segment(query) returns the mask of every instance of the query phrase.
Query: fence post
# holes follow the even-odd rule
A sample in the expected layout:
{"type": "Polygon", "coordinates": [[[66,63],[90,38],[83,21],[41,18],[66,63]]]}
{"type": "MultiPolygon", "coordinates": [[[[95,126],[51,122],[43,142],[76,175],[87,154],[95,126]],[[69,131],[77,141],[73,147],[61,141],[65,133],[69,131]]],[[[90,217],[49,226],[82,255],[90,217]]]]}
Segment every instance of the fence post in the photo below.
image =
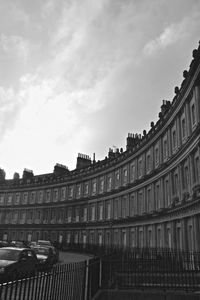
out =
{"type": "Polygon", "coordinates": [[[102,259],[100,256],[99,263],[99,288],[103,287],[102,286],[102,259]]]}
{"type": "Polygon", "coordinates": [[[86,267],[85,282],[85,293],[84,300],[89,300],[87,296],[88,294],[88,285],[89,271],[89,260],[87,260],[86,263],[86,267]]]}

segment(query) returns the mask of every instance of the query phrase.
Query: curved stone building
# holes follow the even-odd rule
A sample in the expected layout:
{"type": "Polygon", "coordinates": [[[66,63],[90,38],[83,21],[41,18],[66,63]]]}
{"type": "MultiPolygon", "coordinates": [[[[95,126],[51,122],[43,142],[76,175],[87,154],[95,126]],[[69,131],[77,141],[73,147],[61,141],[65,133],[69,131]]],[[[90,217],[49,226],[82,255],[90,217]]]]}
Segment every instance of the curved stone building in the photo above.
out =
{"type": "Polygon", "coordinates": [[[175,96],[172,101],[163,101],[157,124],[152,123],[149,133],[144,130],[143,135],[133,134],[128,134],[126,151],[110,149],[108,155],[104,160],[96,162],[85,155],[78,154],[76,170],[70,171],[64,166],[57,164],[54,168],[53,173],[35,176],[32,171],[25,169],[22,178],[15,172],[13,180],[6,180],[4,170],[0,171],[0,239],[9,240],[29,240],[46,239],[68,243],[87,243],[105,245],[164,247],[194,250],[200,250],[200,47],[193,51],[193,58],[188,71],[183,72],[184,79],[180,87],[175,87],[175,96]]]}

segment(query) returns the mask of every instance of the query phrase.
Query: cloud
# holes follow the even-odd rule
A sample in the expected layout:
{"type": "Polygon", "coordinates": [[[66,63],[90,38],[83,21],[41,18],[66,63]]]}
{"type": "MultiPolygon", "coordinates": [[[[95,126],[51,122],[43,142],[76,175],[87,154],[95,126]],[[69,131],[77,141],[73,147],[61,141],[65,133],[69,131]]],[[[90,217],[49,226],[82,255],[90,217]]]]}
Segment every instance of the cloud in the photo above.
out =
{"type": "Polygon", "coordinates": [[[21,106],[21,102],[20,99],[13,89],[11,88],[6,89],[2,87],[0,87],[0,135],[2,139],[4,135],[7,131],[8,130],[13,129],[15,122],[17,113],[19,112],[21,106]]]}
{"type": "Polygon", "coordinates": [[[145,45],[143,49],[143,54],[147,56],[149,56],[156,53],[161,50],[163,50],[168,47],[181,41],[183,41],[187,39],[189,35],[192,35],[195,31],[198,25],[196,24],[200,24],[200,12],[197,10],[193,11],[192,9],[192,13],[188,13],[190,14],[179,21],[180,22],[173,23],[164,28],[165,29],[161,32],[159,36],[151,40],[147,43],[145,45]]]}
{"type": "Polygon", "coordinates": [[[22,59],[25,61],[27,60],[29,53],[29,43],[25,39],[20,36],[12,35],[9,36],[4,34],[1,34],[0,37],[0,51],[3,55],[10,56],[16,56],[20,59],[22,59]]]}

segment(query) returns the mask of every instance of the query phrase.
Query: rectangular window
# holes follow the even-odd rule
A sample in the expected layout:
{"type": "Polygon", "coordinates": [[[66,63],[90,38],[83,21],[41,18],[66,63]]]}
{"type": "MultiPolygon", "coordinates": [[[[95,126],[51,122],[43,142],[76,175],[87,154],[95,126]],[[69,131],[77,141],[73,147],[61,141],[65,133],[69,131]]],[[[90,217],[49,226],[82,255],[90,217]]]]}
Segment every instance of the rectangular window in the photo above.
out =
{"type": "Polygon", "coordinates": [[[50,195],[50,190],[47,190],[46,193],[46,202],[50,202],[50,198],[51,194],[50,195]]]}
{"type": "Polygon", "coordinates": [[[62,187],[61,190],[61,199],[63,202],[66,198],[66,187],[62,187]]]}
{"type": "Polygon", "coordinates": [[[108,190],[109,191],[110,191],[112,187],[112,177],[110,175],[108,178],[108,188],[107,186],[108,190]]]}
{"type": "Polygon", "coordinates": [[[118,199],[114,199],[114,219],[117,219],[118,217],[118,199]]]}
{"type": "Polygon", "coordinates": [[[120,177],[119,170],[115,172],[115,187],[118,187],[119,185],[120,177]]]}
{"type": "Polygon", "coordinates": [[[70,223],[71,223],[72,219],[72,210],[70,209],[68,209],[67,214],[67,222],[70,223]]]}
{"type": "Polygon", "coordinates": [[[155,165],[158,165],[159,163],[159,149],[157,148],[155,148],[155,165]]]}
{"type": "Polygon", "coordinates": [[[83,221],[86,222],[87,220],[87,207],[85,207],[83,211],[83,221]]]}
{"type": "Polygon", "coordinates": [[[127,204],[126,206],[127,202],[126,204],[126,198],[124,198],[126,197],[122,198],[122,218],[126,218],[127,216],[127,204]]]}
{"type": "Polygon", "coordinates": [[[79,222],[79,208],[76,208],[75,211],[75,218],[76,222],[79,222]]]}
{"type": "Polygon", "coordinates": [[[98,206],[98,214],[99,220],[103,220],[103,206],[104,205],[100,204],[98,206]]]}
{"type": "Polygon", "coordinates": [[[38,203],[42,203],[43,201],[43,191],[39,191],[38,196],[38,203]]]}
{"type": "Polygon", "coordinates": [[[165,160],[168,156],[168,153],[167,140],[164,140],[163,145],[163,154],[165,160]]]}
{"type": "Polygon", "coordinates": [[[150,155],[151,154],[147,155],[147,163],[146,161],[147,167],[146,165],[147,169],[147,172],[149,172],[151,168],[150,162],[151,164],[150,155]]]}
{"type": "Polygon", "coordinates": [[[143,192],[141,191],[139,192],[138,193],[138,202],[139,210],[139,214],[142,214],[143,212],[143,192]]]}
{"type": "Polygon", "coordinates": [[[91,221],[95,221],[95,207],[93,204],[91,207],[91,221]]]}
{"type": "Polygon", "coordinates": [[[104,189],[104,179],[102,178],[100,178],[99,188],[99,192],[102,193],[103,193],[104,189]]]}
{"type": "Polygon", "coordinates": [[[142,172],[142,159],[140,159],[138,163],[138,176],[141,177],[143,173],[142,172]]]}
{"type": "Polygon", "coordinates": [[[77,185],[77,197],[79,198],[81,194],[81,185],[79,185],[81,184],[77,185]]]}
{"type": "Polygon", "coordinates": [[[186,123],[185,119],[186,118],[182,119],[182,138],[184,139],[186,135],[186,123]]]}
{"type": "Polygon", "coordinates": [[[135,164],[131,164],[130,171],[130,177],[132,183],[136,178],[136,168],[135,164]]]}
{"type": "Polygon", "coordinates": [[[191,107],[191,116],[192,126],[195,125],[196,121],[196,115],[195,104],[193,103],[191,107]]]}
{"type": "Polygon", "coordinates": [[[126,179],[128,179],[127,176],[128,174],[127,169],[124,169],[123,172],[123,183],[126,184],[128,180],[126,179]]]}
{"type": "Polygon", "coordinates": [[[172,135],[172,146],[174,150],[176,147],[176,132],[177,131],[173,130],[172,135]]]}
{"type": "Polygon", "coordinates": [[[167,208],[170,204],[170,200],[169,185],[169,181],[167,180],[165,180],[164,191],[165,197],[165,201],[167,208]]]}
{"type": "Polygon", "coordinates": [[[97,186],[97,185],[96,181],[93,181],[92,186],[92,193],[95,194],[96,194],[97,186]]]}
{"type": "Polygon", "coordinates": [[[89,185],[90,184],[86,183],[84,185],[84,195],[87,196],[89,192],[89,185]]]}
{"type": "Polygon", "coordinates": [[[110,201],[106,201],[106,219],[110,219],[111,217],[111,206],[110,201]]]}
{"type": "Polygon", "coordinates": [[[147,211],[148,213],[151,212],[151,189],[149,189],[151,188],[147,189],[147,211]]]}
{"type": "Polygon", "coordinates": [[[58,200],[58,189],[54,189],[54,194],[53,192],[54,197],[53,198],[53,202],[57,202],[58,200]]]}
{"type": "Polygon", "coordinates": [[[5,195],[3,194],[1,194],[0,197],[0,205],[4,205],[4,199],[5,195]]]}
{"type": "Polygon", "coordinates": [[[73,196],[73,187],[71,186],[69,186],[69,197],[72,198],[73,196]]]}

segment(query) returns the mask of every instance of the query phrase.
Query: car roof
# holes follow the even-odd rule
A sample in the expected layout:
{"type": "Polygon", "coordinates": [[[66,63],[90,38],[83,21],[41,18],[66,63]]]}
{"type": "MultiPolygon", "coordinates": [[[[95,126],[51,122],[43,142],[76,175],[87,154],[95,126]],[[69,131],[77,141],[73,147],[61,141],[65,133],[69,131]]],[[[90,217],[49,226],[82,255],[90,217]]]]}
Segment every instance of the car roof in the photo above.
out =
{"type": "Polygon", "coordinates": [[[23,248],[19,247],[4,247],[0,249],[7,250],[16,250],[20,251],[27,250],[31,250],[31,249],[24,247],[23,248]]]}

